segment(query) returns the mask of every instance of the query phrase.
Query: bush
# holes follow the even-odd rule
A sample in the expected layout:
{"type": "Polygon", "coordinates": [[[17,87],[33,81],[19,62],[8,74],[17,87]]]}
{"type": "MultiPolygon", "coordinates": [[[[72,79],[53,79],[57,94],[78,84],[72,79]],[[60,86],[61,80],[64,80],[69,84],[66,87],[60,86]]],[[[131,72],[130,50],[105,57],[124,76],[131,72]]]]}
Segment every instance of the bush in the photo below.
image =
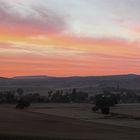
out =
{"type": "Polygon", "coordinates": [[[110,112],[110,108],[108,107],[105,107],[101,108],[102,115],[103,114],[108,115],[110,112]]]}
{"type": "Polygon", "coordinates": [[[92,111],[96,112],[97,111],[100,109],[96,106],[95,105],[92,109],[92,111]]]}
{"type": "Polygon", "coordinates": [[[21,98],[16,106],[16,108],[21,109],[22,109],[26,108],[30,106],[30,102],[26,100],[22,99],[21,98]]]}

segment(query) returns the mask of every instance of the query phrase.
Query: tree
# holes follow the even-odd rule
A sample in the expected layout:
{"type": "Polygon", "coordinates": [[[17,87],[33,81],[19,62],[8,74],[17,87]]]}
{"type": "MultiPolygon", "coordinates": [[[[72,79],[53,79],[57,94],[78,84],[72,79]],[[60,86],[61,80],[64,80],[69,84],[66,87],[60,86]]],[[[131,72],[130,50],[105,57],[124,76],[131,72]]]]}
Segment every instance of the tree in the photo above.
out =
{"type": "Polygon", "coordinates": [[[105,106],[107,107],[102,107],[101,110],[102,114],[104,114],[108,115],[110,112],[110,107],[105,106]]]}
{"type": "Polygon", "coordinates": [[[97,111],[100,109],[96,106],[95,105],[92,109],[92,111],[96,112],[97,111]]]}
{"type": "Polygon", "coordinates": [[[15,92],[13,91],[6,91],[5,94],[5,98],[7,103],[14,103],[15,101],[15,92]]]}
{"type": "Polygon", "coordinates": [[[83,102],[87,100],[88,98],[88,93],[80,91],[76,91],[78,90],[75,88],[72,90],[71,97],[71,101],[76,102],[83,102]]]}
{"type": "Polygon", "coordinates": [[[20,98],[21,98],[24,92],[25,91],[21,88],[18,88],[16,91],[18,94],[20,98]]]}
{"type": "Polygon", "coordinates": [[[71,96],[71,101],[76,101],[77,95],[77,89],[75,87],[72,91],[71,96]]]}
{"type": "Polygon", "coordinates": [[[21,98],[18,102],[18,104],[16,106],[17,109],[22,109],[26,108],[30,106],[30,102],[28,100],[21,98]]]}
{"type": "Polygon", "coordinates": [[[109,95],[108,97],[107,95],[107,98],[104,94],[100,94],[99,96],[98,94],[95,101],[96,105],[97,106],[93,108],[92,109],[94,112],[95,110],[96,112],[99,108],[103,114],[109,114],[110,112],[110,106],[111,106],[113,101],[112,100],[109,95]],[[97,110],[96,110],[96,107],[97,107],[97,110]]]}
{"type": "Polygon", "coordinates": [[[53,91],[51,90],[49,91],[48,92],[48,98],[50,99],[52,96],[53,91]]]}

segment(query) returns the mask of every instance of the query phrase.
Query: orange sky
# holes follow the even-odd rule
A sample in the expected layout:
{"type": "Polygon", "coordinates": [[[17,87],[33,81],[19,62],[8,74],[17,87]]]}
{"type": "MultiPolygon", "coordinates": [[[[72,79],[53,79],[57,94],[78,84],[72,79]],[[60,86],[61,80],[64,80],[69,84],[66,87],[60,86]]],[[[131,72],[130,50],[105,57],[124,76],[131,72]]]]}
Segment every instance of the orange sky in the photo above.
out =
{"type": "MultiPolygon", "coordinates": [[[[124,16],[117,15],[113,15],[113,19],[111,12],[113,13],[111,7],[108,12],[104,3],[100,3],[96,0],[94,5],[95,11],[88,5],[83,5],[80,0],[74,3],[75,6],[80,5],[74,10],[69,9],[62,11],[59,7],[61,4],[67,6],[72,3],[61,0],[60,4],[57,8],[57,1],[46,0],[46,2],[42,2],[33,5],[32,0],[19,1],[13,0],[9,4],[7,0],[0,0],[0,21],[0,76],[11,77],[21,75],[39,75],[62,76],[74,76],[103,75],[122,74],[133,73],[140,74],[140,47],[139,30],[137,18],[131,19],[135,22],[130,23],[125,12],[124,11],[124,16]],[[83,8],[89,8],[89,11],[82,13],[83,8]],[[104,6],[103,11],[100,11],[101,6],[104,6]],[[49,6],[47,1],[51,1],[49,6]],[[85,14],[89,16],[87,20],[85,14]],[[108,21],[104,20],[105,16],[108,21]],[[10,7],[8,11],[6,7],[10,7]],[[103,20],[102,24],[99,23],[103,20]],[[93,20],[89,19],[93,17],[93,20]]],[[[90,0],[84,2],[91,2],[90,0]]],[[[135,9],[129,9],[130,11],[135,9]]]]}

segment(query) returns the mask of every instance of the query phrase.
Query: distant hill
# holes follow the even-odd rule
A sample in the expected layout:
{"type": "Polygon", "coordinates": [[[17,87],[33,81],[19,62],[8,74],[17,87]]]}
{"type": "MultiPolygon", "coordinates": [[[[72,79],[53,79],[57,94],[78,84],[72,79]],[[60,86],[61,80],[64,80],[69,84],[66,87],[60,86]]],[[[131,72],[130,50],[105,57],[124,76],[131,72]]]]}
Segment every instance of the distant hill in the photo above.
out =
{"type": "Polygon", "coordinates": [[[0,82],[2,82],[3,84],[3,82],[11,80],[11,78],[0,77],[0,82]]]}
{"type": "Polygon", "coordinates": [[[5,80],[10,78],[0,77],[0,80],[5,80]]]}
{"type": "Polygon", "coordinates": [[[82,77],[78,76],[72,77],[51,77],[42,75],[40,76],[20,76],[8,79],[9,78],[0,78],[0,90],[17,89],[15,88],[21,87],[27,92],[38,92],[44,94],[46,94],[48,90],[53,89],[61,89],[68,90],[74,88],[76,88],[80,90],[89,92],[89,93],[93,94],[105,87],[117,87],[129,89],[135,89],[140,90],[140,75],[130,74],[126,75],[121,75],[103,76],[92,76],[82,77]]]}
{"type": "Polygon", "coordinates": [[[18,76],[11,78],[14,79],[41,79],[44,78],[42,79],[47,78],[49,77],[45,75],[38,75],[36,76],[18,76]]]}

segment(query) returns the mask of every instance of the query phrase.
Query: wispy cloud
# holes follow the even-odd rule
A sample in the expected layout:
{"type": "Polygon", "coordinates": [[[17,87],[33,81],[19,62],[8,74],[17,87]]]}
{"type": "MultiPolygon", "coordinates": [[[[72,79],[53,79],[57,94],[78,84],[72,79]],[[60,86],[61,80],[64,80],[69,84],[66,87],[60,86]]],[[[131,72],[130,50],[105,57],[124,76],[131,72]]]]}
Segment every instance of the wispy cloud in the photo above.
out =
{"type": "Polygon", "coordinates": [[[102,1],[96,0],[66,0],[42,0],[38,1],[32,0],[0,0],[0,72],[5,76],[17,75],[44,74],[61,76],[72,75],[100,75],[104,74],[135,73],[140,73],[139,67],[140,65],[140,61],[139,18],[139,2],[136,0],[124,0],[120,1],[116,0],[106,0],[102,1]]]}
{"type": "Polygon", "coordinates": [[[36,35],[47,34],[55,34],[63,32],[66,28],[67,25],[66,24],[64,17],[52,10],[48,8],[44,7],[40,5],[35,5],[29,6],[29,9],[27,8],[28,11],[24,13],[22,10],[24,11],[25,9],[12,7],[12,5],[6,2],[2,1],[0,1],[0,29],[6,32],[6,31],[10,34],[20,34],[29,35],[33,35],[38,34],[36,35]]]}

